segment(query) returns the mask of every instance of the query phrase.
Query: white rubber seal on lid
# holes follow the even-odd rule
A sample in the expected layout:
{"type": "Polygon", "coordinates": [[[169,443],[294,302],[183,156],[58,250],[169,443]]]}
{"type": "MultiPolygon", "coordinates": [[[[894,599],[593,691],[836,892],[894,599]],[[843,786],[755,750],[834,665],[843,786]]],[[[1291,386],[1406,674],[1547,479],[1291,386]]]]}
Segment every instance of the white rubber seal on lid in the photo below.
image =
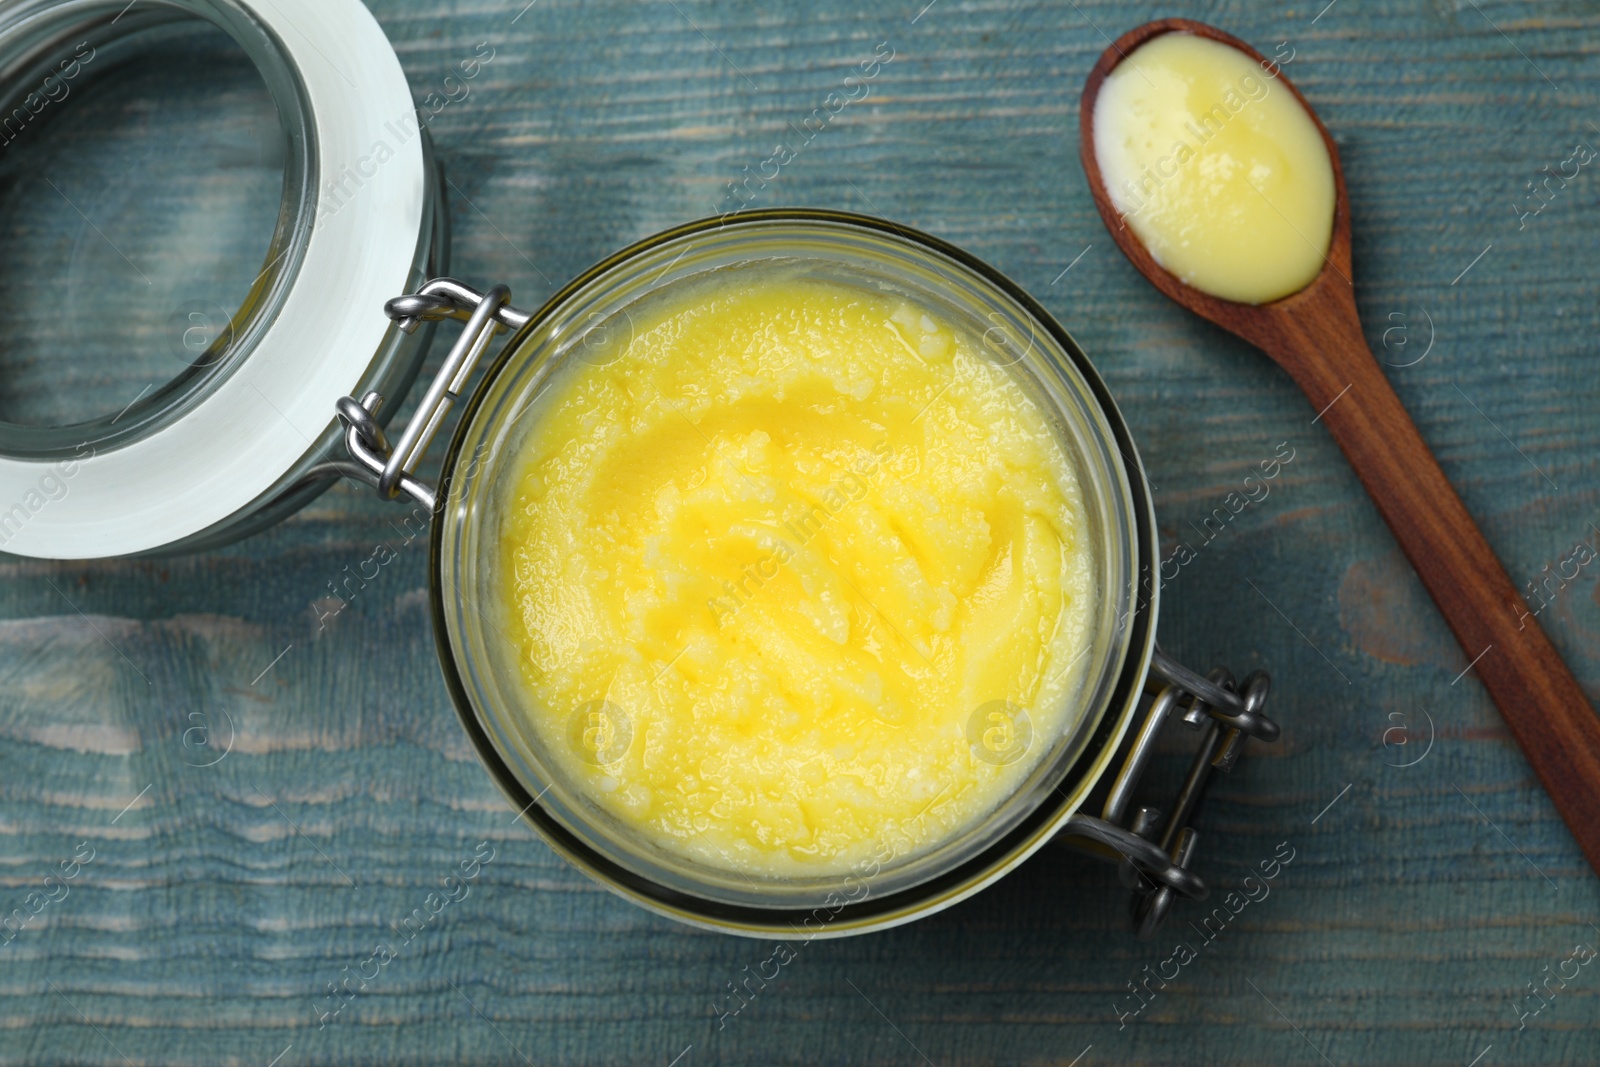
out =
{"type": "Polygon", "coordinates": [[[337,399],[356,390],[389,326],[382,304],[405,290],[426,202],[424,159],[409,87],[387,37],[360,0],[236,0],[273,34],[302,82],[311,118],[319,208],[299,269],[274,320],[234,371],[180,417],[140,439],[85,459],[27,460],[0,456],[0,550],[27,556],[70,559],[125,555],[157,549],[220,523],[262,496],[300,462],[333,420],[337,399]],[[331,184],[343,181],[343,192],[331,194],[331,184]]]}

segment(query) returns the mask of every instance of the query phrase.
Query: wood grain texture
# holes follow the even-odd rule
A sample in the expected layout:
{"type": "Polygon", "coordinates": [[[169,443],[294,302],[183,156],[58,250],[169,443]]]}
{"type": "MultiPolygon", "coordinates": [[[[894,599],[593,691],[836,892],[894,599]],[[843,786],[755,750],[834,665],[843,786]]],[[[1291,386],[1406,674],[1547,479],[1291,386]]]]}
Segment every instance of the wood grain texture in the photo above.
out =
{"type": "MultiPolygon", "coordinates": [[[[712,1008],[770,946],[683,930],[599,891],[512,821],[448,709],[426,626],[423,550],[368,491],[339,487],[269,533],[202,557],[88,564],[0,562],[0,908],[16,907],[86,841],[95,856],[0,955],[0,1064],[528,1063],[547,1064],[1065,1064],[1126,1064],[1467,1065],[1588,1063],[1600,1045],[1600,971],[1591,965],[1522,1029],[1510,1002],[1583,943],[1600,947],[1600,886],[1475,679],[1455,643],[1353,474],[1292,383],[1247,345],[1163,302],[1109,245],[1076,159],[1076,95],[1107,38],[1168,11],[1140,3],[920,2],[903,7],[737,2],[470,4],[388,0],[373,5],[420,99],[486,40],[496,57],[429,125],[453,181],[454,271],[475,282],[505,280],[525,306],[620,245],[717,208],[745,165],[755,168],[883,40],[896,56],[757,201],[875,211],[966,246],[1035,292],[1098,362],[1143,448],[1166,548],[1194,547],[1163,592],[1162,642],[1187,663],[1273,671],[1272,713],[1286,733],[1216,784],[1200,821],[1200,869],[1225,892],[1288,840],[1296,859],[1124,1029],[1113,1008],[1172,948],[1131,939],[1114,871],[1048,850],[994,888],[936,918],[878,936],[811,945],[723,1029],[712,1008]],[[464,900],[443,910],[324,1031],[315,1001],[347,966],[355,970],[482,840],[497,850],[464,900]],[[329,586],[382,542],[398,557],[319,631],[329,586]],[[1294,452],[1265,498],[1234,513],[1228,499],[1282,442],[1294,452]]],[[[1350,193],[1357,306],[1390,381],[1518,585],[1567,559],[1600,515],[1595,248],[1600,187],[1588,169],[1519,229],[1525,182],[1600,133],[1600,14],[1586,3],[1339,3],[1225,3],[1196,14],[1271,53],[1280,40],[1295,50],[1287,69],[1336,137],[1350,193]]],[[[181,114],[153,104],[136,107],[144,137],[86,162],[64,191],[147,276],[176,276],[239,208],[227,182],[197,188],[185,238],[150,230],[123,197],[162,188],[134,149],[180,136],[181,114]]],[[[79,338],[107,338],[147,288],[75,213],[19,216],[44,248],[79,249],[81,292],[68,319],[45,297],[56,279],[8,265],[7,358],[45,360],[79,338]]],[[[1600,572],[1586,567],[1538,616],[1591,699],[1600,691],[1600,572]]],[[[103,404],[115,411],[148,379],[107,374],[103,404]]],[[[126,346],[155,367],[160,318],[126,346]]],[[[1177,745],[1155,767],[1171,787],[1185,766],[1177,745]]],[[[1173,937],[1204,913],[1179,907],[1173,937]]]]}
{"type": "MultiPolygon", "coordinates": [[[[1600,873],[1600,722],[1582,689],[1537,622],[1545,594],[1524,601],[1420,434],[1364,341],[1351,275],[1351,227],[1348,194],[1335,142],[1293,82],[1252,46],[1216,28],[1189,19],[1162,19],[1131,29],[1106,48],[1088,75],[1080,104],[1080,156],[1093,200],[1114,241],[1138,271],[1177,304],[1256,346],[1289,374],[1340,447],[1443,616],[1592,867],[1600,873]],[[1152,39],[1168,33],[1193,34],[1241,50],[1288,90],[1315,122],[1332,167],[1335,206],[1323,269],[1303,290],[1259,307],[1223,299],[1192,287],[1161,266],[1125,222],[1106,189],[1096,157],[1095,110],[1104,81],[1123,60],[1152,39]]],[[[1563,562],[1557,581],[1594,559],[1593,550],[1563,562]]],[[[1557,173],[1553,179],[1565,188],[1569,177],[1557,173]]]]}

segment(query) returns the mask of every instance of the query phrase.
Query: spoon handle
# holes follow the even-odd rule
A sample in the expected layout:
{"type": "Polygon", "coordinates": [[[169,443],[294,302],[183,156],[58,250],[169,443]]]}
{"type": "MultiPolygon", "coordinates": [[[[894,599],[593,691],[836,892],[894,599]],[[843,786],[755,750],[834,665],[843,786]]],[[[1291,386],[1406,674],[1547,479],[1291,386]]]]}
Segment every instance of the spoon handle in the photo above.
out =
{"type": "Polygon", "coordinates": [[[1278,335],[1273,354],[1291,373],[1346,456],[1455,635],[1472,670],[1477,673],[1591,865],[1600,871],[1600,724],[1582,688],[1550,642],[1435,459],[1368,348],[1354,315],[1321,317],[1318,337],[1296,330],[1278,335]]]}

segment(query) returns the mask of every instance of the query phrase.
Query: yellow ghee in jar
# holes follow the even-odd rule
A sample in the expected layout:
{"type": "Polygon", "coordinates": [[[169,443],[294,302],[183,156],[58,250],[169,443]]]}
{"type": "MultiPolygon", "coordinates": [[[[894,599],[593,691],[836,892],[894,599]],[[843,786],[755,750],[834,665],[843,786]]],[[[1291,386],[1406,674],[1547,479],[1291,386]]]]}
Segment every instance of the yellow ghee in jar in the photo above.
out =
{"type": "Polygon", "coordinates": [[[501,535],[507,634],[520,645],[527,711],[543,753],[582,795],[648,842],[704,865],[767,878],[827,876],[918,853],[969,827],[1004,801],[1080,714],[1072,700],[1084,670],[1095,592],[1081,491],[1057,430],[976,331],[961,331],[910,300],[796,270],[743,267],[669,287],[591,333],[541,399],[521,448],[501,535]]]}
{"type": "Polygon", "coordinates": [[[1291,92],[1251,57],[1228,44],[1176,31],[1152,38],[1121,61],[1103,83],[1094,107],[1094,152],[1107,191],[1115,207],[1156,261],[1187,284],[1221,298],[1251,304],[1264,304],[1301,290],[1321,272],[1331,240],[1335,187],[1331,161],[1317,125],[1291,92]]]}

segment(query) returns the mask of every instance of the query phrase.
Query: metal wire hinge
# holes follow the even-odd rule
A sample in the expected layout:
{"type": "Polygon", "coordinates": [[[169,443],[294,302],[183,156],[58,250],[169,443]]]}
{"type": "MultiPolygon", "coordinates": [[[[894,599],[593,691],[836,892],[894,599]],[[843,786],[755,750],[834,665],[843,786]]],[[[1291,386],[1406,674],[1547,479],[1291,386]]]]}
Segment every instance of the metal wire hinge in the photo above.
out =
{"type": "Polygon", "coordinates": [[[1073,814],[1061,834],[1118,863],[1123,884],[1133,890],[1132,913],[1136,934],[1144,940],[1154,936],[1179,896],[1203,901],[1210,889],[1189,867],[1199,838],[1192,826],[1214,771],[1229,772],[1236,764],[1249,737],[1272,743],[1280,736],[1279,726],[1261,712],[1270,691],[1270,677],[1264,670],[1251,673],[1238,687],[1226,668],[1216,668],[1203,677],[1170,659],[1157,648],[1145,688],[1155,695],[1107,796],[1101,817],[1073,814]],[[1144,805],[1132,809],[1133,793],[1143,775],[1163,727],[1174,716],[1191,728],[1203,731],[1200,746],[1183,785],[1168,814],[1144,805]]]}
{"type": "Polygon", "coordinates": [[[432,510],[436,503],[436,490],[415,478],[415,469],[500,327],[519,330],[532,316],[509,306],[510,290],[499,284],[482,293],[452,278],[438,278],[427,281],[417,292],[388,300],[384,309],[400,330],[410,334],[422,321],[452,318],[467,323],[421,400],[416,411],[392,447],[375,417],[386,398],[371,391],[358,400],[347,395],[336,402],[337,413],[345,426],[345,444],[354,463],[340,466],[342,472],[373,485],[386,500],[405,494],[432,510]]]}

